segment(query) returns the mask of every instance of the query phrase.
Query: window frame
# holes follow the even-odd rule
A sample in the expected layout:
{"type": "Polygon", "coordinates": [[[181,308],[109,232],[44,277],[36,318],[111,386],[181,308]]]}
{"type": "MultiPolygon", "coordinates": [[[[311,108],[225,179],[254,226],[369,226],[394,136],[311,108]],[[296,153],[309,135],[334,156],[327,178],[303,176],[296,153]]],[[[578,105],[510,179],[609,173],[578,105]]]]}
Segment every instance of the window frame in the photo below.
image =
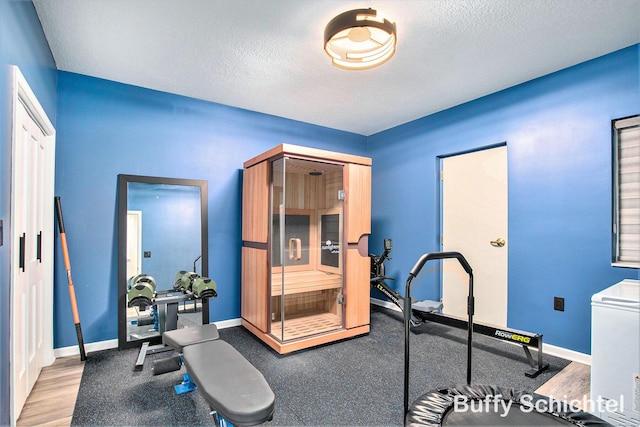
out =
{"type": "MultiPolygon", "coordinates": [[[[612,140],[612,266],[619,267],[640,268],[640,251],[637,257],[629,260],[620,260],[620,242],[621,238],[624,234],[621,230],[620,219],[621,215],[620,210],[620,200],[621,196],[620,181],[620,169],[621,165],[620,146],[620,135],[625,129],[640,128],[640,115],[636,115],[612,120],[611,124],[612,140]]],[[[629,157],[635,159],[637,157],[640,164],[640,150],[637,155],[633,154],[629,157]]]]}

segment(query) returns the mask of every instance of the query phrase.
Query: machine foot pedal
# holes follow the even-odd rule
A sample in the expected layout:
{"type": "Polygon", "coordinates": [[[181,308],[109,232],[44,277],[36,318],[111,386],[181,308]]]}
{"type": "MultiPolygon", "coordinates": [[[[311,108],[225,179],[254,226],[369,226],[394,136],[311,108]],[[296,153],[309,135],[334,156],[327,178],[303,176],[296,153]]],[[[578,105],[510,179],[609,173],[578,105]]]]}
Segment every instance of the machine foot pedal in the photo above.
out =
{"type": "Polygon", "coordinates": [[[195,383],[194,383],[189,375],[190,374],[184,374],[183,377],[183,382],[180,384],[174,386],[174,388],[177,394],[182,394],[190,392],[196,389],[197,387],[195,383]]]}
{"type": "Polygon", "coordinates": [[[156,360],[153,363],[152,371],[154,376],[170,372],[176,371],[181,369],[182,364],[181,357],[178,355],[172,357],[156,360]]]}
{"type": "Polygon", "coordinates": [[[436,312],[440,310],[443,306],[442,302],[429,300],[417,301],[419,302],[412,303],[412,310],[423,312],[436,312]]]}

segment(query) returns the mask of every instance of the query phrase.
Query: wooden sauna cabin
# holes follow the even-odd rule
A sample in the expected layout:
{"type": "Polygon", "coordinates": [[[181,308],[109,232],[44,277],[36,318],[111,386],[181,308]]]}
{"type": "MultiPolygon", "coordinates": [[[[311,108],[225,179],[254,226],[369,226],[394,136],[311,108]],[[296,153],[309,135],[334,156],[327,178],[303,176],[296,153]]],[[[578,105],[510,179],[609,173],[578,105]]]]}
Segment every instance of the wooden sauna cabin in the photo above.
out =
{"type": "Polygon", "coordinates": [[[244,162],[242,236],[242,324],[265,343],[281,354],[368,333],[370,318],[370,260],[368,256],[368,237],[371,227],[371,158],[283,144],[244,162]]]}

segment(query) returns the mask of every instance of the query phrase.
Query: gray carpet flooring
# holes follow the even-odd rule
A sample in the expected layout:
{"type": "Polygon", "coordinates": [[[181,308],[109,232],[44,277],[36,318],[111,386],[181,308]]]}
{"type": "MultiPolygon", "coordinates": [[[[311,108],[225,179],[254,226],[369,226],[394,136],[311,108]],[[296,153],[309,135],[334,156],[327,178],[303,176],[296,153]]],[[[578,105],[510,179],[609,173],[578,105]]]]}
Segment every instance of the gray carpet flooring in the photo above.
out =
{"type": "MultiPolygon", "coordinates": [[[[219,335],[245,356],[265,377],[276,397],[276,408],[273,420],[265,425],[276,426],[383,426],[403,425],[403,326],[400,313],[372,306],[371,317],[371,332],[367,335],[286,355],[278,355],[240,326],[221,330],[219,335]]],[[[181,381],[185,369],[153,377],[151,367],[152,359],[166,357],[172,353],[149,355],[143,371],[133,371],[138,349],[97,351],[88,355],[71,425],[149,425],[160,426],[213,425],[208,406],[197,391],[177,396],[172,387],[181,381]]],[[[411,366],[410,403],[426,391],[466,383],[466,331],[428,322],[411,335],[411,366]]],[[[498,385],[532,392],[569,364],[568,360],[544,355],[551,368],[533,380],[523,375],[528,366],[522,347],[475,334],[474,339],[472,383],[498,385]]]]}

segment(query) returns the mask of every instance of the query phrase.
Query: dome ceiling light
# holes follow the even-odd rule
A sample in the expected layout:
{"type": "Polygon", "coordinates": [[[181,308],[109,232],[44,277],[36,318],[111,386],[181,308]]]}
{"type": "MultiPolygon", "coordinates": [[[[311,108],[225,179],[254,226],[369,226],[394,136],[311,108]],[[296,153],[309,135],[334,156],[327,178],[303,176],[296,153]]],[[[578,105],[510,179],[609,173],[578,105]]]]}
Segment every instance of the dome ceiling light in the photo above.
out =
{"type": "Polygon", "coordinates": [[[396,24],[380,16],[377,11],[370,8],[368,9],[357,9],[345,12],[335,17],[327,24],[324,34],[324,49],[331,58],[334,65],[341,68],[359,70],[373,68],[386,62],[394,55],[396,48],[396,24]]]}

